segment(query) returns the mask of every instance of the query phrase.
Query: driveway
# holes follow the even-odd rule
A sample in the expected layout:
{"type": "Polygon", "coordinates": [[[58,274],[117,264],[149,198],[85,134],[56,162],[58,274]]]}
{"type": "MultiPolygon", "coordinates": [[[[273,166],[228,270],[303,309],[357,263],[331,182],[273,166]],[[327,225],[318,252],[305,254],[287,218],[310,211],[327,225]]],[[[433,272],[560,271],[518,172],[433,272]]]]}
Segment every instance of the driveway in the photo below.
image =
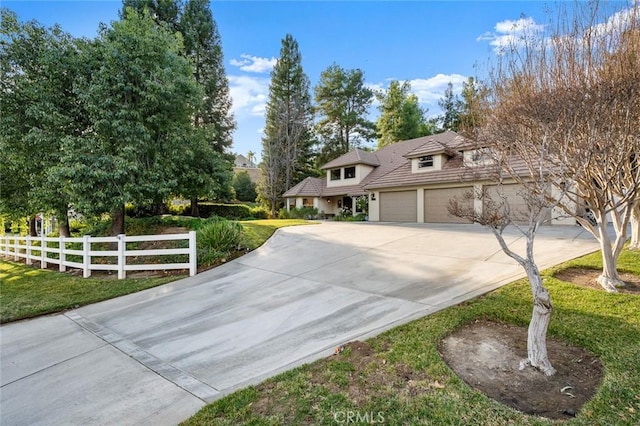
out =
{"type": "MultiPolygon", "coordinates": [[[[203,405],[241,387],[259,382],[277,373],[331,354],[337,345],[356,339],[362,339],[496,288],[524,275],[520,267],[502,253],[492,233],[476,225],[330,223],[281,229],[263,247],[239,259],[199,275],[142,292],[95,304],[62,314],[0,326],[1,357],[0,382],[0,423],[4,425],[69,424],[174,424],[194,414],[203,405]]],[[[536,259],[542,268],[599,249],[594,239],[580,227],[542,227],[536,240],[536,259]]],[[[513,231],[506,238],[523,251],[524,239],[513,231]]]]}

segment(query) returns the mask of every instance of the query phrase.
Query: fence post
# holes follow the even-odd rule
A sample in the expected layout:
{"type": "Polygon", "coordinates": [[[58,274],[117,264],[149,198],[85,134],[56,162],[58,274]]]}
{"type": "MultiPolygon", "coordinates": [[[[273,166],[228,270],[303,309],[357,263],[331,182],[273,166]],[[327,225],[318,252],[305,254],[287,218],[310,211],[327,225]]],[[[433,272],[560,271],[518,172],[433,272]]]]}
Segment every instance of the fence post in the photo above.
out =
{"type": "Polygon", "coordinates": [[[90,250],[91,244],[89,235],[85,235],[83,238],[83,278],[89,278],[91,275],[91,268],[90,270],[91,261],[90,250]]]}
{"type": "Polygon", "coordinates": [[[30,265],[32,264],[31,253],[31,237],[32,236],[28,235],[26,237],[26,262],[25,260],[26,265],[30,265]]]}
{"type": "Polygon", "coordinates": [[[60,272],[64,272],[66,271],[66,267],[65,263],[66,259],[65,252],[65,237],[62,235],[60,235],[59,240],[59,270],[60,272]]]}
{"type": "Polygon", "coordinates": [[[19,258],[18,255],[19,236],[15,236],[14,243],[14,261],[18,261],[19,258]]]}
{"type": "Polygon", "coordinates": [[[197,259],[196,236],[196,231],[189,231],[189,256],[190,272],[190,276],[195,276],[197,272],[197,259]]]}
{"type": "Polygon", "coordinates": [[[118,279],[124,279],[126,275],[125,272],[125,268],[126,258],[125,253],[126,247],[125,240],[126,234],[120,234],[117,236],[118,240],[118,279]]]}
{"type": "Polygon", "coordinates": [[[47,254],[46,250],[47,248],[47,243],[45,239],[46,238],[44,233],[41,233],[41,268],[43,269],[47,268],[47,254]]]}

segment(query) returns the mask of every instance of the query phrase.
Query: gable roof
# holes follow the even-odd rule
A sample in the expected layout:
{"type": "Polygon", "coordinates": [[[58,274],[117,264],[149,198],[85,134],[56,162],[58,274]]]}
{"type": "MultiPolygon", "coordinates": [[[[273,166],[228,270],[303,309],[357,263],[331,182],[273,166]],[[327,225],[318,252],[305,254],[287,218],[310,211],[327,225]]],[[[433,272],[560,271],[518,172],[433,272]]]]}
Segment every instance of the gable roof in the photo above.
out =
{"type": "Polygon", "coordinates": [[[379,166],[380,163],[375,153],[369,152],[361,149],[357,148],[325,164],[322,168],[323,170],[351,165],[360,164],[365,164],[373,166],[379,166]]]}
{"type": "Polygon", "coordinates": [[[358,164],[365,164],[374,166],[373,170],[357,185],[327,187],[326,179],[312,178],[306,179],[283,194],[284,197],[305,196],[325,196],[346,195],[353,196],[364,195],[368,190],[427,184],[471,181],[478,178],[479,169],[475,168],[473,173],[463,166],[462,150],[476,148],[475,142],[452,131],[445,132],[390,144],[374,152],[369,152],[358,149],[352,151],[325,164],[322,168],[324,170],[358,164]],[[442,170],[435,170],[423,173],[412,173],[411,159],[426,155],[435,155],[445,153],[449,159],[443,163],[442,170]]]}
{"type": "Polygon", "coordinates": [[[405,155],[408,158],[414,158],[425,155],[432,155],[444,153],[452,157],[456,155],[457,151],[463,148],[470,148],[476,145],[474,141],[464,137],[452,131],[448,130],[439,134],[426,136],[420,139],[425,140],[425,143],[419,147],[405,155]]]}
{"type": "Polygon", "coordinates": [[[311,177],[308,177],[284,193],[282,197],[307,196],[321,196],[323,191],[323,186],[327,187],[323,179],[311,177]]]}

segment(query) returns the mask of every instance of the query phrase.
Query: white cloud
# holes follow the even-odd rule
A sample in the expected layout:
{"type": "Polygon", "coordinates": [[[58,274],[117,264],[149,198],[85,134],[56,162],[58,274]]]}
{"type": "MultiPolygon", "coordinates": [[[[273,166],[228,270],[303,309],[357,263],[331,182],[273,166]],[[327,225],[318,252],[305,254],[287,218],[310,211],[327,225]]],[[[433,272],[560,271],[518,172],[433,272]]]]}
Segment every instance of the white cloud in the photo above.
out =
{"type": "Polygon", "coordinates": [[[230,62],[231,65],[239,67],[243,71],[247,72],[262,73],[270,72],[275,65],[277,61],[275,57],[269,58],[259,57],[247,54],[240,54],[241,59],[231,59],[230,62]]]}
{"type": "Polygon", "coordinates": [[[427,79],[415,79],[408,81],[411,85],[411,92],[417,96],[421,104],[434,105],[443,97],[449,83],[450,81],[452,84],[452,89],[454,94],[458,94],[461,92],[463,83],[468,79],[467,77],[459,74],[438,74],[427,79]]]}
{"type": "Polygon", "coordinates": [[[270,79],[269,78],[249,76],[236,76],[232,75],[228,77],[229,83],[230,95],[232,99],[232,110],[235,116],[244,116],[248,115],[257,116],[263,116],[265,111],[268,96],[270,79]]]}
{"type": "Polygon", "coordinates": [[[478,37],[476,41],[489,41],[490,45],[494,47],[494,52],[501,53],[504,49],[521,45],[526,38],[539,35],[544,29],[544,25],[536,23],[534,19],[530,17],[523,17],[516,20],[506,20],[496,23],[493,32],[487,32],[478,37]]]}
{"type": "MultiPolygon", "coordinates": [[[[416,95],[421,106],[428,110],[429,115],[437,115],[440,110],[438,103],[443,97],[449,83],[451,82],[454,95],[461,94],[463,83],[467,81],[468,77],[458,74],[443,74],[441,73],[429,78],[408,80],[411,86],[411,93],[416,95]]],[[[366,86],[372,89],[384,92],[388,89],[388,84],[395,79],[385,79],[385,83],[367,83],[366,86]]],[[[379,101],[375,100],[372,106],[376,107],[380,105],[379,101]]],[[[400,79],[400,83],[405,82],[400,79]]]]}

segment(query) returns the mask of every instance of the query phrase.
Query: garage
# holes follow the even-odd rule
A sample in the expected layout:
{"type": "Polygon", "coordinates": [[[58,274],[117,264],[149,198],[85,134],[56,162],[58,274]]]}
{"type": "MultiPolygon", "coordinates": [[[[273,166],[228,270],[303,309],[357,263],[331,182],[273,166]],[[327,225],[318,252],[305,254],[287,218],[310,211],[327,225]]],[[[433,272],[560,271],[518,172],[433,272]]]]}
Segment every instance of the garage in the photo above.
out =
{"type": "MultiPolygon", "coordinates": [[[[515,222],[520,223],[528,223],[529,217],[529,208],[521,193],[522,187],[518,184],[507,184],[500,186],[496,185],[486,186],[487,194],[495,203],[502,203],[502,197],[504,197],[508,203],[515,222]]],[[[545,220],[551,219],[550,210],[545,211],[545,220]]],[[[483,204],[483,208],[486,208],[487,200],[485,199],[483,204]]]]}
{"type": "Polygon", "coordinates": [[[462,198],[463,194],[467,191],[473,190],[473,187],[460,187],[457,188],[426,189],[424,193],[424,221],[427,223],[469,223],[469,221],[458,217],[451,216],[448,211],[449,200],[455,197],[462,198]]]}
{"type": "Polygon", "coordinates": [[[388,222],[417,222],[417,194],[415,190],[409,190],[411,191],[380,192],[380,220],[388,222]]]}

